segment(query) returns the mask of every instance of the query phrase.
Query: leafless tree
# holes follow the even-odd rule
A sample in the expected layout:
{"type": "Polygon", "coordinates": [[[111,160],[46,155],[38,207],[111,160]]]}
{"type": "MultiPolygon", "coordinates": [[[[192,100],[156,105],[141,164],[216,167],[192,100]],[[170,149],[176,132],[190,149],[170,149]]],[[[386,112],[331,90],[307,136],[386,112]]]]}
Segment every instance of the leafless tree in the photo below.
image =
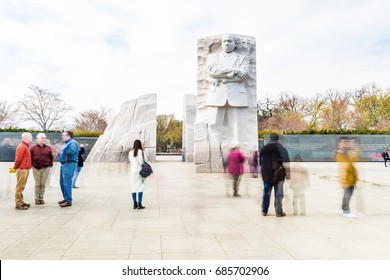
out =
{"type": "Polygon", "coordinates": [[[326,101],[322,95],[318,93],[314,96],[315,97],[309,99],[306,106],[304,111],[305,111],[304,115],[307,120],[309,130],[310,129],[318,129],[320,125],[321,121],[321,114],[324,107],[326,103],[326,101]]]}
{"type": "Polygon", "coordinates": [[[7,128],[15,125],[19,119],[19,115],[17,110],[14,105],[9,103],[6,101],[0,101],[0,128],[7,128]]]}
{"type": "Polygon", "coordinates": [[[271,97],[266,95],[263,99],[259,100],[257,104],[257,108],[259,119],[260,119],[264,120],[272,117],[276,108],[276,101],[271,98],[271,97]]]}
{"type": "Polygon", "coordinates": [[[306,106],[306,102],[304,98],[298,96],[298,95],[287,93],[289,92],[282,92],[279,97],[277,104],[277,110],[281,113],[302,113],[304,110],[306,106]]]}
{"type": "Polygon", "coordinates": [[[329,90],[325,93],[325,97],[326,103],[322,111],[322,127],[327,129],[336,130],[342,130],[349,129],[351,124],[351,111],[349,105],[349,93],[338,90],[329,90]]]}
{"type": "Polygon", "coordinates": [[[24,95],[22,99],[18,103],[20,112],[25,116],[24,120],[30,120],[34,122],[44,131],[48,131],[62,121],[64,117],[68,112],[72,110],[72,107],[67,105],[60,97],[60,95],[52,92],[48,90],[35,85],[33,85],[28,88],[32,91],[24,95]]]}
{"type": "Polygon", "coordinates": [[[112,113],[112,111],[102,107],[99,110],[91,109],[80,113],[78,117],[75,120],[75,129],[76,131],[99,132],[104,132],[107,126],[108,121],[112,113]]]}

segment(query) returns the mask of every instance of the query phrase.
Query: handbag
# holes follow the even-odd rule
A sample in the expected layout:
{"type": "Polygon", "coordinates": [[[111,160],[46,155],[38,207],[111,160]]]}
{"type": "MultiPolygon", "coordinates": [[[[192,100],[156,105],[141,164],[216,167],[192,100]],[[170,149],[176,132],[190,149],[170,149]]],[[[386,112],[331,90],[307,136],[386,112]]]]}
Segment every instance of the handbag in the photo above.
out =
{"type": "Polygon", "coordinates": [[[273,178],[275,183],[278,182],[284,181],[286,178],[286,171],[283,165],[283,162],[281,158],[277,157],[278,158],[273,158],[272,165],[274,173],[274,178],[273,178]]]}
{"type": "Polygon", "coordinates": [[[286,171],[283,165],[281,165],[276,171],[275,169],[274,176],[274,181],[275,183],[283,181],[286,179],[286,171]]]}
{"type": "Polygon", "coordinates": [[[139,173],[140,173],[141,177],[146,178],[150,176],[153,172],[152,167],[145,161],[144,152],[143,150],[142,153],[143,162],[141,166],[141,169],[139,173]]]}

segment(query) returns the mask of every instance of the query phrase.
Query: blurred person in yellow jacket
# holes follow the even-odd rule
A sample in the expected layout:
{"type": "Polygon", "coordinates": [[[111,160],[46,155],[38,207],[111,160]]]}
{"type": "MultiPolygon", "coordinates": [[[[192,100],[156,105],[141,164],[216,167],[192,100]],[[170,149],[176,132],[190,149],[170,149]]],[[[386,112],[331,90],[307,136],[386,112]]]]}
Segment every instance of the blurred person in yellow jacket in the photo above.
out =
{"type": "MultiPolygon", "coordinates": [[[[352,162],[359,162],[364,161],[364,157],[362,156],[363,152],[363,151],[360,145],[360,139],[357,137],[352,137],[350,141],[350,147],[352,155],[352,162]]],[[[363,217],[364,207],[364,201],[363,190],[361,185],[359,186],[355,185],[355,187],[354,196],[357,203],[357,215],[358,219],[363,217]]],[[[361,174],[360,170],[359,173],[361,174]]]]}
{"type": "Polygon", "coordinates": [[[339,172],[339,178],[341,186],[344,189],[344,193],[342,201],[342,216],[350,218],[356,218],[357,216],[351,213],[350,208],[350,201],[352,196],[358,180],[358,176],[357,171],[355,164],[357,156],[356,150],[352,149],[351,140],[347,137],[340,137],[339,142],[339,146],[334,159],[338,162],[339,172]]]}

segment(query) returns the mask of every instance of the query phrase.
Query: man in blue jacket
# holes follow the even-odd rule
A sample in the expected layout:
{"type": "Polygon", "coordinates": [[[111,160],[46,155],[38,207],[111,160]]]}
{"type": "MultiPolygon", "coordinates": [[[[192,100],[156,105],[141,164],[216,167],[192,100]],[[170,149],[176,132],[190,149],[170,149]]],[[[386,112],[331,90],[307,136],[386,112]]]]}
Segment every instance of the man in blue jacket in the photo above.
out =
{"type": "Polygon", "coordinates": [[[60,185],[64,200],[58,202],[61,207],[67,207],[72,206],[72,178],[78,163],[79,145],[73,138],[73,134],[70,130],[62,133],[63,145],[59,156],[59,160],[61,164],[60,175],[60,185]]]}

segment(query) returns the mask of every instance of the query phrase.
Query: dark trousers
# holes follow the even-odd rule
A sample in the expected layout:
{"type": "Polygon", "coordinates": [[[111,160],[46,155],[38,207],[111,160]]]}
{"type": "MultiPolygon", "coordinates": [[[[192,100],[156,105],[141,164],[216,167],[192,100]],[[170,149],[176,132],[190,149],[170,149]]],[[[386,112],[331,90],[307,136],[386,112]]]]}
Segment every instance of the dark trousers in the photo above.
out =
{"type": "Polygon", "coordinates": [[[354,190],[354,186],[350,186],[352,187],[349,187],[344,190],[344,194],[342,202],[342,208],[343,212],[347,214],[350,213],[350,206],[349,206],[351,198],[353,194],[354,190]]]}
{"type": "Polygon", "coordinates": [[[384,157],[384,163],[386,168],[387,166],[387,161],[389,161],[389,159],[385,158],[384,157]]]}
{"type": "Polygon", "coordinates": [[[283,187],[284,181],[281,181],[277,183],[268,183],[264,182],[264,187],[262,201],[262,212],[266,214],[268,212],[272,190],[274,188],[275,202],[274,204],[276,215],[282,215],[283,213],[282,201],[284,196],[283,187]]]}
{"type": "Polygon", "coordinates": [[[241,175],[237,174],[232,174],[233,180],[233,189],[235,194],[237,193],[239,189],[239,185],[241,177],[241,175]]]}

